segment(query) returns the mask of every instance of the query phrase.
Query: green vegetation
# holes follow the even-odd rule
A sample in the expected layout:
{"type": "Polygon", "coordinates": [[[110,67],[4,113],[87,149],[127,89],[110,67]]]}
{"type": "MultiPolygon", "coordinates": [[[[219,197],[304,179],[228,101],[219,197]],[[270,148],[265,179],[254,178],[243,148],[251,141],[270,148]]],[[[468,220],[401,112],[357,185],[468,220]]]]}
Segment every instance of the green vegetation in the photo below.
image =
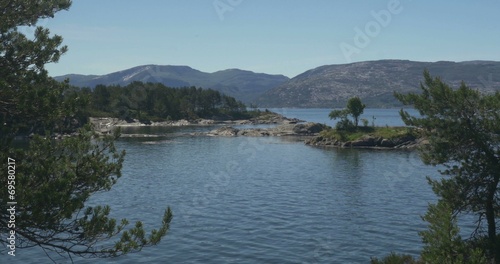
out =
{"type": "Polygon", "coordinates": [[[379,260],[378,258],[372,258],[370,263],[373,264],[423,264],[426,263],[419,260],[414,259],[412,256],[408,255],[399,255],[393,252],[389,255],[379,260]]]}
{"type": "Polygon", "coordinates": [[[477,264],[484,263],[488,263],[481,248],[477,248],[469,243],[464,241],[459,234],[460,230],[457,224],[457,220],[451,207],[446,201],[440,200],[436,205],[430,203],[427,214],[421,218],[429,223],[428,230],[419,233],[425,246],[421,253],[421,260],[425,263],[442,263],[446,264],[473,263],[477,264]]]}
{"type": "Polygon", "coordinates": [[[335,129],[326,129],[321,132],[320,136],[327,139],[336,140],[345,142],[358,140],[368,136],[376,138],[393,139],[409,136],[414,137],[419,137],[418,131],[410,127],[382,127],[368,126],[369,121],[365,119],[361,119],[363,126],[358,126],[359,120],[359,116],[363,113],[365,106],[361,101],[359,97],[354,97],[349,99],[345,109],[337,110],[332,110],[329,115],[330,119],[341,119],[336,125],[335,129]],[[352,116],[353,121],[349,120],[349,116],[352,116]]]}
{"type": "Polygon", "coordinates": [[[253,117],[259,114],[259,111],[247,111],[245,105],[232,97],[222,94],[218,91],[193,87],[175,88],[170,88],[158,83],[150,83],[135,82],[123,87],[116,85],[107,86],[101,85],[96,86],[93,90],[87,88],[75,91],[85,97],[89,97],[91,101],[90,109],[88,111],[90,116],[104,117],[117,117],[125,120],[136,119],[143,121],[153,120],[154,121],[187,119],[192,120],[200,118],[219,119],[241,119],[253,117]]]}
{"type": "Polygon", "coordinates": [[[346,108],[341,110],[333,110],[329,115],[330,119],[340,119],[336,126],[338,130],[355,130],[358,126],[359,121],[359,117],[364,111],[365,105],[361,101],[359,97],[353,97],[348,100],[346,108]],[[354,123],[348,119],[348,115],[352,117],[354,121],[354,123]]]}
{"type": "Polygon", "coordinates": [[[112,257],[140,250],[144,247],[157,244],[166,234],[173,216],[170,209],[166,209],[158,229],[154,229],[148,236],[142,223],[138,222],[129,229],[126,218],[120,221],[109,217],[110,206],[86,206],[86,202],[96,193],[110,190],[120,177],[125,154],[115,149],[114,142],[118,135],[98,138],[90,125],[83,126],[79,120],[87,116],[90,98],[70,89],[66,83],[60,83],[49,77],[44,67],[46,63],[57,62],[66,49],[60,36],[51,36],[48,29],[38,27],[34,32],[34,36],[27,36],[18,30],[20,26],[35,25],[39,19],[53,17],[56,12],[68,9],[72,2],[68,0],[41,0],[36,2],[25,0],[0,0],[2,11],[0,27],[0,150],[1,170],[4,176],[0,178],[1,185],[0,196],[0,233],[9,235],[0,235],[1,251],[14,256],[19,248],[41,247],[50,259],[55,254],[69,257],[72,261],[72,256],[93,257],[112,257]],[[28,133],[33,136],[22,150],[14,141],[15,137],[28,133]],[[55,141],[49,138],[55,132],[78,133],[74,136],[55,141]],[[12,206],[6,202],[18,202],[12,206]],[[14,245],[11,237],[15,237],[14,245]]]}
{"type": "Polygon", "coordinates": [[[400,113],[406,125],[420,128],[424,136],[429,140],[429,144],[422,146],[420,150],[422,159],[426,165],[440,165],[445,167],[440,172],[444,177],[439,180],[427,179],[439,199],[436,205],[431,204],[423,219],[429,223],[429,229],[420,233],[424,246],[421,256],[422,261],[426,263],[500,263],[500,254],[497,230],[497,223],[500,212],[498,185],[500,180],[500,93],[485,95],[471,89],[464,83],[455,91],[439,78],[434,78],[425,70],[424,75],[425,81],[421,86],[421,94],[395,94],[396,98],[406,105],[414,106],[420,113],[420,117],[411,116],[402,109],[400,113]],[[456,218],[462,214],[477,215],[477,229],[466,241],[460,237],[456,218]]]}
{"type": "Polygon", "coordinates": [[[356,122],[355,114],[349,108],[332,111],[329,117],[341,119],[336,128],[322,131],[320,137],[342,141],[355,141],[366,137],[391,139],[409,136],[426,138],[429,143],[420,147],[421,156],[425,164],[445,166],[440,172],[444,177],[439,180],[427,179],[439,199],[437,203],[429,205],[428,212],[422,219],[428,223],[428,229],[419,233],[424,245],[420,258],[416,259],[410,256],[392,253],[382,259],[373,258],[371,263],[500,263],[500,244],[497,229],[497,222],[500,215],[500,199],[498,189],[500,178],[500,93],[485,95],[471,89],[463,82],[458,89],[454,90],[438,78],[432,78],[428,71],[424,71],[425,82],[421,86],[421,93],[400,94],[396,93],[395,97],[405,105],[413,106],[421,114],[417,118],[402,110],[400,114],[407,127],[368,127],[366,120],[363,127],[358,127],[347,117],[351,115],[356,122]],[[476,215],[477,230],[467,239],[463,239],[459,234],[457,219],[461,214],[476,215]]]}

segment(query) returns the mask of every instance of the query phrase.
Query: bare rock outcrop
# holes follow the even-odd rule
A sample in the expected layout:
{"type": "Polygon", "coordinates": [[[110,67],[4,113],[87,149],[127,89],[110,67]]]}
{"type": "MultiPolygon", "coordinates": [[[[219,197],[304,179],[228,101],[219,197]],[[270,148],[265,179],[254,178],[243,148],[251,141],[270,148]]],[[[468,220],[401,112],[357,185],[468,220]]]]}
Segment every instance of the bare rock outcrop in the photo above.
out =
{"type": "Polygon", "coordinates": [[[413,149],[417,147],[426,142],[424,139],[413,136],[407,135],[393,138],[389,139],[367,135],[359,139],[351,141],[343,141],[335,139],[319,136],[314,137],[305,141],[305,144],[315,146],[329,147],[352,148],[363,148],[386,149],[413,149]]]}

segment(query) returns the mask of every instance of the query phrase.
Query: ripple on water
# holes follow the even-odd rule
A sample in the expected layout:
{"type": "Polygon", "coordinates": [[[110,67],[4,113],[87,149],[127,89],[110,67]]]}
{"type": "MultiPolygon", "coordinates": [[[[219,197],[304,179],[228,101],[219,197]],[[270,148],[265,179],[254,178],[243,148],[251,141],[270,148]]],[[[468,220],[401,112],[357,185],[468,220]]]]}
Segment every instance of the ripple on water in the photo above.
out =
{"type": "MultiPolygon", "coordinates": [[[[317,149],[299,143],[269,144],[274,142],[284,143],[278,138],[176,138],[176,144],[145,144],[131,140],[121,141],[119,145],[128,151],[122,177],[112,191],[95,196],[90,202],[96,204],[110,204],[113,209],[112,214],[118,218],[127,217],[133,220],[144,220],[146,227],[156,227],[166,206],[171,206],[175,217],[168,235],[157,247],[145,248],[142,252],[114,260],[121,263],[367,263],[371,256],[384,256],[392,251],[416,254],[421,247],[418,232],[426,227],[419,217],[425,213],[427,202],[432,201],[434,197],[424,177],[433,173],[435,169],[425,167],[409,159],[415,157],[395,152],[356,150],[317,149]]],[[[79,259],[78,263],[91,263],[79,259]]]]}

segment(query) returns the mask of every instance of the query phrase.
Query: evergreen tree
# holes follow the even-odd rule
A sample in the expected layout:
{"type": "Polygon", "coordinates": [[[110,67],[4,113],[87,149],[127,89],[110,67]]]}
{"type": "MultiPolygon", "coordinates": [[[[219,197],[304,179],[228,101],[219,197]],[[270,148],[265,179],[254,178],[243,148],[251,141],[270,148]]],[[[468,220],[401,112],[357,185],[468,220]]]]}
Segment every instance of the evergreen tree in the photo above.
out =
{"type": "Polygon", "coordinates": [[[424,71],[425,80],[421,87],[421,94],[411,93],[406,95],[395,93],[396,98],[405,104],[415,107],[419,112],[421,116],[413,116],[402,110],[401,115],[406,125],[420,128],[430,143],[422,146],[422,158],[425,163],[431,165],[442,165],[445,169],[440,171],[444,178],[440,180],[430,180],[432,186],[435,193],[458,214],[463,213],[474,214],[478,216],[478,227],[484,226],[485,221],[487,228],[486,233],[478,232],[476,239],[480,241],[482,236],[486,236],[488,243],[487,252],[496,263],[500,263],[500,256],[498,252],[497,231],[496,223],[500,210],[498,186],[500,179],[500,93],[484,95],[462,83],[458,89],[454,90],[446,84],[439,78],[432,78],[428,71],[424,71]]]}
{"type": "Polygon", "coordinates": [[[165,210],[160,227],[147,236],[141,221],[127,231],[128,220],[124,219],[119,222],[109,217],[110,206],[86,207],[85,203],[93,194],[110,189],[119,177],[125,153],[117,150],[113,143],[117,136],[99,139],[89,125],[83,126],[82,112],[89,103],[89,96],[71,91],[66,83],[60,83],[50,78],[44,68],[45,64],[58,61],[60,56],[66,51],[66,46],[60,47],[63,39],[59,36],[51,36],[48,29],[37,27],[33,36],[26,36],[18,30],[20,26],[34,26],[39,19],[53,17],[56,12],[69,9],[71,0],[0,0],[0,137],[1,185],[10,187],[0,189],[0,243],[4,245],[0,251],[16,254],[6,244],[12,246],[10,236],[15,236],[15,249],[36,246],[65,256],[102,257],[117,256],[157,244],[167,232],[172,216],[170,209],[165,210]],[[27,147],[21,147],[13,141],[16,136],[32,135],[27,147]],[[56,132],[77,133],[73,136],[60,140],[50,139],[56,132]],[[110,244],[105,241],[115,242],[110,244]]]}
{"type": "Polygon", "coordinates": [[[475,249],[465,243],[459,234],[460,230],[457,224],[457,220],[450,205],[441,199],[436,205],[431,204],[426,215],[422,218],[429,223],[429,229],[419,233],[424,243],[424,247],[421,254],[421,258],[424,263],[457,264],[473,263],[476,264],[486,264],[488,263],[481,249],[475,249]]]}

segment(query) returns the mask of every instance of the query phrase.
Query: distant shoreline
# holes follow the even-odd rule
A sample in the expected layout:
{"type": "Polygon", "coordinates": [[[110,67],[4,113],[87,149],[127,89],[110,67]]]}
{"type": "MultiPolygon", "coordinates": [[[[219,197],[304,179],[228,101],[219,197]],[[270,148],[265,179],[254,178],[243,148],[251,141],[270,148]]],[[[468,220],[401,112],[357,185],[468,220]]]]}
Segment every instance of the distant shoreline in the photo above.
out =
{"type": "Polygon", "coordinates": [[[238,120],[224,120],[204,119],[188,120],[184,119],[172,121],[165,121],[155,122],[151,121],[147,123],[140,122],[139,120],[135,119],[131,122],[117,118],[107,117],[90,117],[89,121],[97,132],[103,134],[109,134],[114,128],[121,127],[149,127],[153,126],[166,127],[200,126],[221,125],[250,125],[273,124],[279,125],[288,124],[297,124],[305,121],[294,118],[288,118],[279,114],[270,112],[261,116],[248,119],[238,120]]]}

